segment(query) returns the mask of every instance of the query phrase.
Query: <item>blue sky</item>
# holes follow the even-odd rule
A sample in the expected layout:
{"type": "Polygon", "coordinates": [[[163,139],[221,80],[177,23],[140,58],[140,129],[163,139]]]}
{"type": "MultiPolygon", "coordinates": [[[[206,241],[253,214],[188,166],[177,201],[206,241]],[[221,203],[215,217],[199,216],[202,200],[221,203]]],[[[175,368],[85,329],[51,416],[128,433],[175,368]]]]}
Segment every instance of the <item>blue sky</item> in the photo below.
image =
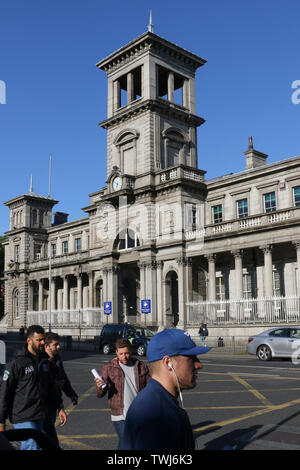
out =
{"type": "Polygon", "coordinates": [[[95,192],[105,186],[106,172],[106,131],[97,125],[106,118],[106,74],[95,67],[97,62],[146,31],[151,7],[155,33],[206,59],[208,63],[199,69],[196,76],[197,113],[207,121],[198,131],[198,167],[207,170],[207,179],[244,170],[248,137],[252,135],[255,148],[269,155],[269,163],[300,154],[299,126],[300,122],[300,104],[292,104],[292,83],[300,78],[300,60],[299,56],[300,30],[299,26],[300,4],[298,0],[211,0],[207,2],[196,0],[108,1],[96,0],[2,0],[0,10],[0,80],[6,84],[6,104],[0,104],[0,145],[1,167],[0,202],[0,235],[9,229],[9,210],[1,203],[29,191],[31,172],[34,192],[46,196],[48,192],[49,155],[52,154],[52,173],[51,196],[60,201],[53,209],[69,213],[69,221],[87,216],[81,209],[89,204],[88,194],[95,192]]]}

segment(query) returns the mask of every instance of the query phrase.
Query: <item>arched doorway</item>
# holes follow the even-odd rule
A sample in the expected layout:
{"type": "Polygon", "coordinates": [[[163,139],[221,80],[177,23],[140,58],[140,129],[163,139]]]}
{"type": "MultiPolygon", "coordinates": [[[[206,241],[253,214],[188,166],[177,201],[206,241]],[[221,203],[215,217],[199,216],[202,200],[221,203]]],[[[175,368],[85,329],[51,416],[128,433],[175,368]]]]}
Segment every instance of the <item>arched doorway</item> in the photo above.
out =
{"type": "Polygon", "coordinates": [[[178,287],[178,274],[174,271],[169,271],[166,276],[165,283],[165,288],[166,310],[166,320],[167,326],[171,326],[176,327],[178,323],[179,319],[179,310],[178,287]]]}
{"type": "Polygon", "coordinates": [[[123,322],[127,322],[131,323],[140,322],[140,273],[138,268],[137,263],[125,263],[123,264],[119,264],[118,287],[119,297],[119,306],[118,310],[119,314],[119,321],[123,322]]]}

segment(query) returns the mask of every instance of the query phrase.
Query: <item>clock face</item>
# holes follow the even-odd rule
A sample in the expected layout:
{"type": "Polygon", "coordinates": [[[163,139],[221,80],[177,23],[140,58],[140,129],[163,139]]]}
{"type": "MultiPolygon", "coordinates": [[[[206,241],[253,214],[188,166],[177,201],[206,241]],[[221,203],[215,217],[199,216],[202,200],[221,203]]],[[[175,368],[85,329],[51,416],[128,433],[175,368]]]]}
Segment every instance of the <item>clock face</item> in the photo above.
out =
{"type": "Polygon", "coordinates": [[[119,176],[118,176],[114,178],[112,185],[114,191],[117,191],[121,189],[122,185],[122,178],[119,176]]]}

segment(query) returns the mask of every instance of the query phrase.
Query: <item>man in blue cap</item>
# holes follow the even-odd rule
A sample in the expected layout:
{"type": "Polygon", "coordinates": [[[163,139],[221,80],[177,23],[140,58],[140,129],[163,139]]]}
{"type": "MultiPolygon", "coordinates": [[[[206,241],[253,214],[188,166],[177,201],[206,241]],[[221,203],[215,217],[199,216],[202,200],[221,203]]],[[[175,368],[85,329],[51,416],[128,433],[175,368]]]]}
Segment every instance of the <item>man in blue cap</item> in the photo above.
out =
{"type": "Polygon", "coordinates": [[[181,390],[190,389],[196,387],[197,371],[203,367],[197,356],[210,350],[210,347],[197,346],[186,331],[177,329],[165,329],[154,336],[148,344],[147,353],[147,358],[150,365],[151,377],[147,385],[137,396],[133,401],[129,409],[126,417],[122,450],[131,450],[191,451],[195,449],[195,444],[191,425],[187,414],[183,407],[181,390]],[[179,407],[178,396],[181,402],[179,407]]]}

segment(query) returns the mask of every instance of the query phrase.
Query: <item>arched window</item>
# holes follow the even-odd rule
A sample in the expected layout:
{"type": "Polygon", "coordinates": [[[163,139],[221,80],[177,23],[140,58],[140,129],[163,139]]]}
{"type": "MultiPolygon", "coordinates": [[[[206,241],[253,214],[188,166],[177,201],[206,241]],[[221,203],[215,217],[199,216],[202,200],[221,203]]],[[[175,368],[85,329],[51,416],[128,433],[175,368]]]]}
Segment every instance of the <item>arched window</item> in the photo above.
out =
{"type": "Polygon", "coordinates": [[[14,314],[14,318],[19,318],[20,314],[20,293],[18,289],[17,288],[14,292],[13,297],[13,302],[14,314]]]}
{"type": "Polygon", "coordinates": [[[164,168],[172,167],[173,166],[177,166],[180,164],[186,164],[186,147],[187,141],[183,133],[179,129],[173,128],[169,128],[162,132],[164,144],[164,168]]]}
{"type": "Polygon", "coordinates": [[[130,249],[140,246],[140,243],[137,234],[133,230],[129,229],[123,229],[119,234],[116,239],[114,244],[114,248],[118,250],[118,251],[130,249]]]}
{"type": "Polygon", "coordinates": [[[136,142],[139,136],[139,134],[136,130],[132,129],[126,129],[117,135],[114,141],[114,145],[117,147],[119,154],[119,158],[118,165],[122,173],[130,175],[136,175],[137,169],[137,155],[136,142]]]}

